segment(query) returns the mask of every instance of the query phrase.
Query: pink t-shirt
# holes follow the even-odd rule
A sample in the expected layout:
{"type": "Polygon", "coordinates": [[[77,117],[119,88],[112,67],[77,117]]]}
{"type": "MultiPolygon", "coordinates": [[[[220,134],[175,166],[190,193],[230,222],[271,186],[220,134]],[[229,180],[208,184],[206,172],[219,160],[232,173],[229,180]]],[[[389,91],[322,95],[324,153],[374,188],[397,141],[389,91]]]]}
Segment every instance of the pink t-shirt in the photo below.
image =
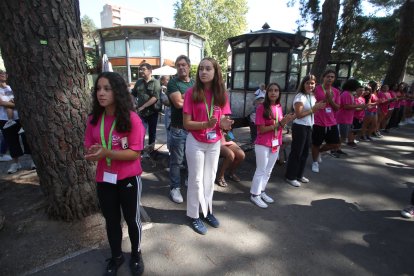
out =
{"type": "MultiPolygon", "coordinates": [[[[363,109],[361,110],[355,110],[354,113],[354,118],[360,121],[362,121],[365,116],[365,110],[363,109]]],[[[355,97],[355,104],[360,105],[362,105],[366,103],[365,98],[361,96],[359,97],[355,97]]]]}
{"type": "MultiPolygon", "coordinates": [[[[324,109],[322,109],[318,110],[315,114],[314,120],[314,124],[319,126],[326,127],[332,126],[337,124],[337,122],[335,116],[335,112],[332,106],[326,101],[326,105],[324,109]]],[[[314,95],[315,97],[317,102],[319,102],[323,100],[325,100],[325,93],[321,85],[319,85],[315,88],[314,95]]],[[[332,91],[334,95],[333,100],[336,104],[340,104],[340,94],[338,90],[336,88],[332,87],[332,91]]]]}
{"type": "Polygon", "coordinates": [[[340,104],[341,102],[340,108],[337,113],[336,115],[336,119],[338,124],[352,124],[355,110],[353,109],[345,109],[344,106],[347,105],[352,105],[355,103],[354,96],[348,91],[343,91],[341,95],[340,96],[340,104]]]}
{"type": "Polygon", "coordinates": [[[391,97],[388,91],[384,93],[385,92],[379,91],[381,92],[378,92],[379,107],[382,113],[387,114],[389,105],[390,104],[386,101],[391,97]]]}
{"type": "MultiPolygon", "coordinates": [[[[256,119],[255,123],[257,127],[257,136],[255,144],[264,146],[272,148],[272,142],[274,139],[278,139],[279,146],[282,145],[282,128],[278,128],[276,135],[274,131],[269,131],[264,133],[260,133],[259,126],[265,126],[274,125],[274,119],[267,119],[263,117],[264,109],[263,104],[260,104],[257,109],[256,114],[256,119]]],[[[276,118],[277,113],[277,121],[281,121],[283,118],[283,112],[282,108],[280,104],[276,105],[271,106],[273,116],[271,117],[276,118]]]]}
{"type": "MultiPolygon", "coordinates": [[[[131,131],[129,132],[119,133],[114,128],[112,135],[112,150],[123,150],[122,144],[127,144],[127,148],[136,151],[141,151],[144,147],[144,140],[145,130],[141,120],[135,112],[130,111],[131,131]]],[[[141,175],[142,171],[141,163],[140,159],[124,161],[122,160],[111,160],[111,168],[107,166],[106,158],[105,158],[98,161],[96,171],[96,182],[103,182],[103,177],[104,171],[109,171],[117,174],[117,180],[122,180],[134,176],[141,175]]],[[[98,144],[102,145],[102,142],[100,132],[101,121],[102,117],[98,119],[97,125],[92,125],[90,122],[93,116],[89,116],[85,134],[84,145],[88,148],[94,144],[98,144]]],[[[108,145],[108,138],[115,116],[106,115],[104,122],[104,136],[108,145]]]]}
{"type": "Polygon", "coordinates": [[[398,98],[402,97],[402,95],[401,91],[396,91],[395,93],[395,97],[399,99],[395,102],[395,108],[400,108],[401,106],[401,99],[398,98]]]}
{"type": "MultiPolygon", "coordinates": [[[[206,105],[204,101],[199,102],[195,102],[192,100],[193,86],[186,91],[185,95],[183,107],[183,113],[191,115],[193,121],[197,121],[200,122],[204,121],[208,121],[208,117],[206,105]]],[[[220,140],[222,136],[221,130],[220,131],[219,121],[213,129],[189,130],[189,131],[197,141],[205,143],[214,143],[220,140]],[[214,139],[208,139],[207,136],[209,132],[215,132],[216,134],[214,139]]],[[[231,114],[231,112],[228,99],[226,94],[226,102],[224,107],[214,106],[213,116],[219,120],[222,115],[226,115],[231,114]]],[[[205,92],[206,100],[208,108],[208,112],[210,112],[211,108],[212,92],[213,91],[207,90],[205,92]]]]}
{"type": "MultiPolygon", "coordinates": [[[[378,98],[376,94],[373,93],[372,95],[371,93],[370,102],[373,104],[378,102],[378,98]]],[[[370,112],[377,112],[377,106],[379,105],[375,104],[377,105],[374,105],[370,108],[366,109],[370,112]]]]}
{"type": "MultiPolygon", "coordinates": [[[[393,101],[389,103],[389,110],[393,110],[396,106],[398,102],[399,101],[393,101]]],[[[397,97],[396,94],[396,92],[392,90],[390,90],[389,93],[391,99],[393,99],[397,97]]]]}

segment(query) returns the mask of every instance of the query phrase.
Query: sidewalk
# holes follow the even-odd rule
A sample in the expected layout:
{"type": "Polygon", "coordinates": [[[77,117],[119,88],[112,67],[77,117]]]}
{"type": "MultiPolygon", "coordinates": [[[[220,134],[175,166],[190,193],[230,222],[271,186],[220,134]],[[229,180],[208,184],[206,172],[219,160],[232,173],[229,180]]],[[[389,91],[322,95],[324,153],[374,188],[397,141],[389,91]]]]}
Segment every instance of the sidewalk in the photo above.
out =
{"type": "MultiPolygon", "coordinates": [[[[324,155],[319,174],[311,173],[309,160],[305,175],[312,181],[297,189],[284,182],[284,167],[276,165],[268,185],[268,194],[274,197],[276,202],[264,210],[253,205],[249,200],[249,188],[255,168],[254,151],[248,151],[239,171],[240,183],[229,182],[229,188],[217,187],[212,208],[222,225],[217,229],[209,228],[206,236],[197,235],[190,227],[185,214],[186,204],[174,204],[168,197],[169,187],[167,164],[167,153],[156,156],[156,162],[143,161],[144,169],[142,203],[152,222],[152,227],[143,232],[142,247],[146,275],[414,275],[413,257],[414,253],[414,221],[401,218],[398,211],[407,204],[414,185],[414,125],[409,125],[393,131],[385,137],[371,143],[359,142],[357,150],[344,146],[343,150],[349,153],[348,157],[337,159],[324,155]]],[[[106,245],[102,248],[89,248],[56,261],[45,268],[33,268],[32,275],[102,275],[105,265],[105,259],[111,255],[106,245]]],[[[160,123],[158,127],[156,150],[166,152],[164,126],[160,123]]],[[[249,128],[235,129],[235,137],[242,142],[248,142],[249,128]]],[[[119,270],[118,275],[131,275],[126,261],[119,270]]],[[[129,252],[129,242],[127,237],[123,245],[124,252],[129,252]]],[[[181,192],[187,193],[184,187],[181,192]]]]}

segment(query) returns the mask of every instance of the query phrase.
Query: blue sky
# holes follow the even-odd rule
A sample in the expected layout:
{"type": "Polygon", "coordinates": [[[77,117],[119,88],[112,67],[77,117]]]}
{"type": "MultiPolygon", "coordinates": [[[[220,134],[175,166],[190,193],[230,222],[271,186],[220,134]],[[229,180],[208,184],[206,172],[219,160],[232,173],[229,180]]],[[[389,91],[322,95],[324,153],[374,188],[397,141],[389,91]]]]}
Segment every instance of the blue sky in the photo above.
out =
{"type": "MultiPolygon", "coordinates": [[[[249,11],[247,15],[248,28],[246,32],[250,30],[255,31],[261,29],[261,26],[266,22],[275,30],[289,32],[295,32],[297,28],[295,21],[300,18],[298,7],[288,8],[286,4],[287,1],[273,0],[248,0],[249,11]]],[[[104,0],[79,0],[81,16],[86,15],[92,18],[98,28],[100,28],[100,12],[102,11],[102,7],[107,3],[126,7],[140,11],[147,17],[158,17],[161,21],[161,25],[168,27],[173,27],[174,23],[173,17],[174,13],[173,4],[177,1],[175,0],[117,0],[110,1],[104,0]]]]}

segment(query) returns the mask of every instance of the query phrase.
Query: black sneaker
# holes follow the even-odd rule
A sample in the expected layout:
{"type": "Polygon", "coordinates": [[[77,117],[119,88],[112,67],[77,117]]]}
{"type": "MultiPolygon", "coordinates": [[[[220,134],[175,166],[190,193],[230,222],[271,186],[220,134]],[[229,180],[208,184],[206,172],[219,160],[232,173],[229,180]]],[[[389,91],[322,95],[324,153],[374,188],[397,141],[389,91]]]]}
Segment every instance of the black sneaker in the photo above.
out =
{"type": "Polygon", "coordinates": [[[144,264],[142,258],[141,252],[139,252],[135,254],[131,254],[131,257],[129,265],[130,267],[131,274],[135,276],[139,276],[143,274],[144,270],[144,264]]]}
{"type": "Polygon", "coordinates": [[[123,264],[124,260],[125,260],[123,255],[120,255],[122,256],[116,258],[112,257],[112,258],[105,260],[108,262],[105,273],[104,275],[108,276],[117,275],[117,271],[119,267],[123,264]]]}

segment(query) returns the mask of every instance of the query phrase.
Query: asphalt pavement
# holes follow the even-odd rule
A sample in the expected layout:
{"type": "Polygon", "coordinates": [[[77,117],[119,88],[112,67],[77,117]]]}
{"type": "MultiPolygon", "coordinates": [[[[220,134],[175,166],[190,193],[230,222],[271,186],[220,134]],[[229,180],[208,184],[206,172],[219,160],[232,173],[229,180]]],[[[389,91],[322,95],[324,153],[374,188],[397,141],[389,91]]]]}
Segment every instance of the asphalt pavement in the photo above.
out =
{"type": "MultiPolygon", "coordinates": [[[[400,210],[408,203],[414,184],[414,125],[408,125],[392,131],[384,137],[371,142],[360,142],[355,150],[344,145],[343,150],[349,154],[338,159],[324,154],[318,175],[310,171],[311,159],[309,158],[305,174],[311,182],[295,189],[284,181],[284,166],[275,166],[266,191],[276,201],[267,209],[261,209],[249,202],[249,190],[255,167],[254,151],[248,151],[238,173],[242,181],[238,183],[228,181],[229,188],[216,187],[213,204],[213,210],[221,224],[219,229],[208,227],[208,233],[204,236],[195,233],[190,227],[186,212],[186,204],[175,204],[169,199],[168,158],[165,143],[165,129],[160,122],[158,126],[156,152],[152,154],[152,159],[144,159],[142,204],[147,216],[142,239],[142,252],[145,265],[145,275],[414,275],[414,221],[400,217],[400,210]]],[[[101,248],[88,248],[32,270],[29,275],[102,275],[110,252],[107,245],[101,248]]],[[[235,136],[242,145],[248,141],[249,133],[248,128],[235,129],[235,136]]],[[[118,275],[131,275],[126,261],[118,270],[118,275]]],[[[129,261],[129,240],[125,235],[123,249],[129,261]]],[[[186,188],[182,187],[182,191],[185,200],[186,188]]]]}

